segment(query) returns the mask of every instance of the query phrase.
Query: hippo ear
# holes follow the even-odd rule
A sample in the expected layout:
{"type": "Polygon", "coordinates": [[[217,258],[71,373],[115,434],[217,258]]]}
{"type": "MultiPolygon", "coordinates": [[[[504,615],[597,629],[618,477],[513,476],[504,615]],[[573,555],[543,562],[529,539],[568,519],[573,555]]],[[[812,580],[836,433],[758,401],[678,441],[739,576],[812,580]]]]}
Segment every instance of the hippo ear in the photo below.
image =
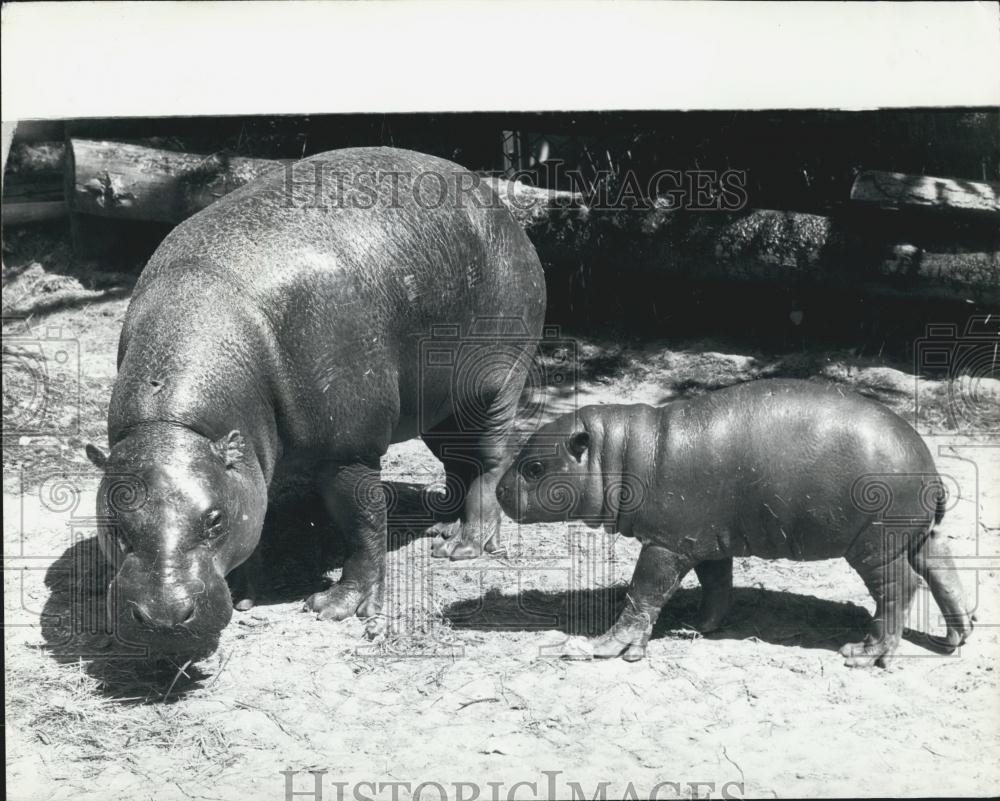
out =
{"type": "Polygon", "coordinates": [[[85,447],[85,452],[89,460],[100,470],[106,470],[108,461],[108,457],[103,451],[93,444],[88,443],[85,447]]]}
{"type": "Polygon", "coordinates": [[[227,469],[232,469],[243,459],[246,445],[243,435],[237,430],[233,430],[228,434],[211,443],[211,447],[214,453],[223,460],[227,469]]]}
{"type": "Polygon", "coordinates": [[[590,447],[590,434],[586,431],[578,431],[571,436],[568,442],[568,448],[571,454],[579,461],[583,454],[590,447]]]}

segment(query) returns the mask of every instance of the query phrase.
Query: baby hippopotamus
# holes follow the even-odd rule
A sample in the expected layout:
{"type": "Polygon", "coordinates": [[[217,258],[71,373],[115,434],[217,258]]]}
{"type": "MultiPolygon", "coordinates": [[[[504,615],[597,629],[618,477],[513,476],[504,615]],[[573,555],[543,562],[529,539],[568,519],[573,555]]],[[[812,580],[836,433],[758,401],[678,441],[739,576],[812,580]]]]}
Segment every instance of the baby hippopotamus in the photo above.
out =
{"type": "Polygon", "coordinates": [[[843,556],[860,575],[877,604],[866,639],[841,648],[849,666],[887,665],[898,646],[918,574],[927,582],[947,624],[947,636],[938,645],[954,650],[973,629],[948,546],[934,527],[944,515],[945,493],[929,450],[913,428],[884,406],[835,386],[808,381],[774,379],[746,383],[656,408],[644,404],[586,406],[537,430],[501,480],[496,493],[505,512],[520,523],[579,520],[638,538],[643,546],[627,593],[626,607],[609,632],[587,643],[578,656],[641,658],[660,610],[693,567],[703,588],[698,628],[706,632],[719,627],[731,603],[733,556],[817,560],[843,556]]]}

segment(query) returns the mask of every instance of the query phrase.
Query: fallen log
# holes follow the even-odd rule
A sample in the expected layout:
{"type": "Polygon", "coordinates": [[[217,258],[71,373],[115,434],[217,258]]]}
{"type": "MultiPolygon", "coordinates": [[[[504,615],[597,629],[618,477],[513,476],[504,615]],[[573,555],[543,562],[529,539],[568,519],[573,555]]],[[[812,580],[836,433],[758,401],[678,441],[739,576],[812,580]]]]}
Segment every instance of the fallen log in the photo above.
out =
{"type": "Polygon", "coordinates": [[[853,184],[849,199],[859,203],[871,205],[881,209],[928,209],[952,212],[969,212],[992,215],[1000,222],[1000,185],[986,182],[976,182],[950,178],[911,175],[878,171],[866,171],[858,175],[853,184]]]}
{"type": "Polygon", "coordinates": [[[8,176],[4,182],[3,189],[3,203],[22,202],[63,201],[64,197],[64,179],[61,174],[53,176],[43,176],[27,178],[17,175],[8,176]]]}
{"type": "Polygon", "coordinates": [[[65,144],[61,142],[19,142],[11,147],[5,167],[6,177],[17,176],[25,177],[43,175],[62,175],[65,168],[65,144]]]}
{"type": "Polygon", "coordinates": [[[46,201],[60,201],[64,199],[64,159],[65,147],[62,142],[22,143],[12,145],[4,165],[3,194],[3,202],[35,203],[46,201]]]}
{"type": "Polygon", "coordinates": [[[48,221],[65,217],[69,213],[66,204],[62,199],[57,201],[29,202],[6,202],[2,204],[2,225],[7,226],[14,226],[48,221]]]}
{"type": "MultiPolygon", "coordinates": [[[[579,194],[548,190],[490,177],[494,190],[533,240],[546,269],[641,270],[684,279],[764,282],[783,286],[856,287],[872,292],[1000,303],[1000,248],[995,235],[969,243],[930,241],[920,229],[904,236],[898,226],[888,227],[866,215],[827,216],[770,210],[745,210],[737,212],[697,212],[658,204],[646,210],[589,209],[579,194]]],[[[67,152],[71,210],[113,218],[177,223],[246,182],[288,162],[223,156],[197,156],[131,145],[71,139],[67,152]]]]}
{"type": "Polygon", "coordinates": [[[71,139],[66,150],[66,197],[72,212],[124,219],[178,223],[247,182],[281,166],[284,162],[217,154],[202,156],[118,143],[71,139]]]}

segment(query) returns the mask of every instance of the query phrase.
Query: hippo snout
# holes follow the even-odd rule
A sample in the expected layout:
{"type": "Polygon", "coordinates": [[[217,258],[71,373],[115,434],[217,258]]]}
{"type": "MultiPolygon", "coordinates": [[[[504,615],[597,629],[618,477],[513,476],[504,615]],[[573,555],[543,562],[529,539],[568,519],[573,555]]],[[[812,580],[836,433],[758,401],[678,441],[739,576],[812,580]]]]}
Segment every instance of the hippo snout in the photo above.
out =
{"type": "Polygon", "coordinates": [[[168,602],[155,605],[148,600],[131,601],[131,614],[134,621],[139,626],[155,631],[169,631],[175,628],[193,622],[196,611],[196,605],[194,599],[189,595],[185,594],[177,598],[171,598],[168,602]]]}
{"type": "Polygon", "coordinates": [[[220,633],[230,621],[232,614],[231,594],[224,578],[215,574],[174,577],[168,582],[154,572],[126,562],[110,587],[108,602],[109,619],[113,622],[116,637],[121,642],[146,648],[152,652],[179,655],[212,652],[220,633]]]}
{"type": "Polygon", "coordinates": [[[498,501],[502,504],[507,500],[511,493],[509,485],[502,481],[497,485],[496,494],[498,501]]]}

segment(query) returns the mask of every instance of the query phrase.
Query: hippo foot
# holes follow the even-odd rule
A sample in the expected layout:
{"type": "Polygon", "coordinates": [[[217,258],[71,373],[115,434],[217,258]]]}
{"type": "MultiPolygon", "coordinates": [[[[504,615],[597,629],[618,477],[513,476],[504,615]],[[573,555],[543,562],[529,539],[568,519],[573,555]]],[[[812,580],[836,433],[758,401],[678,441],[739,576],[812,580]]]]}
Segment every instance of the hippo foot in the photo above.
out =
{"type": "Polygon", "coordinates": [[[725,617],[724,613],[717,614],[701,612],[697,617],[694,622],[695,629],[702,634],[710,633],[719,630],[722,626],[725,617]]]}
{"type": "Polygon", "coordinates": [[[255,606],[255,601],[256,593],[253,587],[248,586],[246,582],[235,580],[231,577],[227,577],[234,609],[241,612],[248,611],[255,606]]]}
{"type": "Polygon", "coordinates": [[[621,633],[610,632],[600,637],[591,639],[580,637],[572,637],[566,642],[560,655],[563,659],[572,660],[586,660],[614,658],[620,656],[626,661],[633,662],[641,660],[645,656],[647,635],[640,631],[633,642],[622,642],[621,633]]]}
{"type": "Polygon", "coordinates": [[[642,641],[625,644],[614,638],[605,635],[591,640],[584,637],[571,637],[563,647],[562,658],[576,661],[595,659],[613,659],[618,655],[627,662],[637,662],[646,656],[646,645],[642,641]]]}
{"type": "Polygon", "coordinates": [[[951,654],[965,643],[974,628],[974,623],[979,621],[975,615],[970,615],[967,621],[960,621],[949,624],[946,636],[928,635],[926,637],[929,646],[936,649],[945,654],[951,654]]]}
{"type": "Polygon", "coordinates": [[[499,544],[497,532],[487,538],[483,545],[471,532],[471,527],[465,526],[460,520],[446,523],[437,523],[427,530],[433,537],[431,552],[434,558],[447,558],[453,561],[473,559],[481,556],[484,550],[488,553],[494,553],[502,549],[499,544]]]}
{"type": "Polygon", "coordinates": [[[621,656],[626,661],[633,662],[641,660],[645,656],[647,644],[652,631],[652,622],[649,616],[629,608],[610,630],[603,635],[593,639],[575,637],[568,640],[562,656],[567,659],[603,659],[621,656]]]}
{"type": "Polygon", "coordinates": [[[315,593],[307,598],[302,610],[315,612],[319,620],[343,620],[354,615],[364,618],[375,618],[381,610],[375,599],[380,595],[371,588],[366,592],[353,585],[338,583],[327,590],[315,593]]]}
{"type": "Polygon", "coordinates": [[[868,667],[877,666],[886,668],[890,666],[894,654],[898,646],[898,641],[891,641],[887,639],[877,640],[867,636],[863,642],[845,644],[840,650],[840,654],[845,657],[845,665],[849,667],[868,667]]]}

